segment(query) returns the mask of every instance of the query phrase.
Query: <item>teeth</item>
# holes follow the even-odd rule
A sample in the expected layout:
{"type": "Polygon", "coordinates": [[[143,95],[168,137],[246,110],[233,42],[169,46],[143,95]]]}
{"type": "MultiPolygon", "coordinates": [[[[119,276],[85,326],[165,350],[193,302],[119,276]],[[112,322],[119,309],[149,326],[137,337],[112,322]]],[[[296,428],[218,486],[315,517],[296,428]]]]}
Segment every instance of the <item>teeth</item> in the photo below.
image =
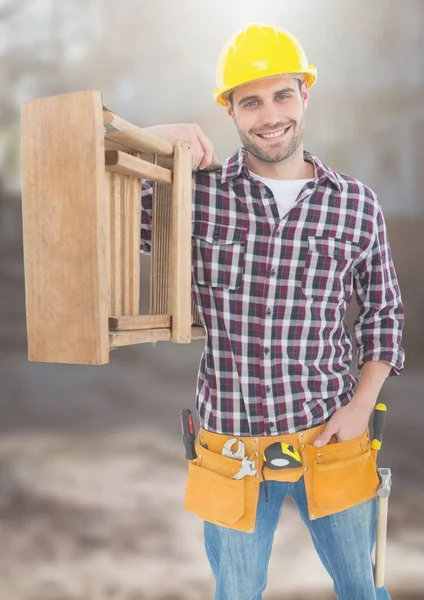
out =
{"type": "Polygon", "coordinates": [[[285,132],[287,130],[283,130],[278,132],[267,134],[261,134],[260,133],[261,137],[268,139],[274,138],[282,136],[285,132]]]}

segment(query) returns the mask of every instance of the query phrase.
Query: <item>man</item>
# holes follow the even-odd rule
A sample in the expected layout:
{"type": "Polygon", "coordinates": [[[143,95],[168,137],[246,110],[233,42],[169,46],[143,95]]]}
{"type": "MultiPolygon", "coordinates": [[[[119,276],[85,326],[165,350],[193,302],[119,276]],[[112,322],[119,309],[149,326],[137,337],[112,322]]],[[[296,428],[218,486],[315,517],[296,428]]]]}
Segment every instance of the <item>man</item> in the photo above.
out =
{"type": "MultiPolygon", "coordinates": [[[[267,566],[285,495],[293,498],[311,534],[315,547],[333,582],[338,600],[389,599],[386,588],[374,588],[371,554],[375,538],[377,473],[368,438],[368,422],[385,378],[402,371],[404,356],[401,346],[403,308],[379,201],[371,190],[358,181],[329,168],[303,149],[303,131],[310,90],[316,79],[316,69],[309,64],[297,39],[278,27],[251,25],[228,41],[218,58],[216,100],[228,110],[244,147],[225,162],[222,168],[211,172],[201,171],[214,161],[213,146],[197,125],[172,125],[153,127],[150,131],[169,140],[191,140],[196,171],[193,211],[193,293],[207,336],[198,376],[197,405],[201,429],[196,447],[198,458],[190,463],[185,505],[203,518],[206,550],[216,581],[216,600],[260,600],[266,585],[267,566]],[[358,352],[359,382],[349,371],[352,358],[351,336],[345,324],[346,307],[354,292],[360,309],[354,327],[358,352]],[[273,461],[268,449],[274,443],[280,459],[273,461]]],[[[143,249],[149,252],[152,191],[147,181],[143,187],[143,249]]]]}

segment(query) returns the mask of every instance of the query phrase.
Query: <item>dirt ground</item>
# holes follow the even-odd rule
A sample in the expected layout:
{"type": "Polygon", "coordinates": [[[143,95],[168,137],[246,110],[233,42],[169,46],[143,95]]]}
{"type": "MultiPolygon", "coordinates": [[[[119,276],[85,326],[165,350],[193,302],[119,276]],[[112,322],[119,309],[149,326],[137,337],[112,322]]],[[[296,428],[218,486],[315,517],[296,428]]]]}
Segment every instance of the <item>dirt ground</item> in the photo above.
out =
{"type": "MultiPolygon", "coordinates": [[[[0,289],[2,315],[0,326],[0,596],[6,600],[205,600],[213,598],[213,580],[203,551],[202,524],[195,516],[182,510],[186,470],[179,428],[180,408],[193,406],[196,373],[202,341],[186,347],[163,344],[126,348],[112,353],[110,365],[102,367],[83,367],[29,363],[26,359],[23,293],[20,265],[9,260],[3,268],[0,289]]],[[[380,397],[389,405],[389,417],[379,465],[392,467],[394,488],[390,500],[389,540],[387,562],[387,581],[393,600],[424,600],[424,470],[422,458],[424,449],[424,419],[423,400],[424,374],[418,366],[407,368],[404,374],[387,382],[380,397]]],[[[270,566],[266,600],[328,600],[333,597],[329,578],[319,562],[294,506],[288,502],[278,530],[270,566]]]]}

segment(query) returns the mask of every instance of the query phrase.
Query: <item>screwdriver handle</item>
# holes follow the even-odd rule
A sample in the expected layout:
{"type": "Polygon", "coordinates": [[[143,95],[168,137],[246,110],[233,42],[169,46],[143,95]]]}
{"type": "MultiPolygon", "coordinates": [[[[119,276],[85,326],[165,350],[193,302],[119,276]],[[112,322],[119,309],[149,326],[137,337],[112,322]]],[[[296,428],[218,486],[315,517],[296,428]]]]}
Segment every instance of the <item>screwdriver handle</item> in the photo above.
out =
{"type": "Polygon", "coordinates": [[[192,460],[198,457],[197,456],[195,450],[195,436],[193,420],[192,415],[190,409],[184,408],[181,412],[181,422],[182,434],[185,450],[185,458],[188,460],[192,460]]]}
{"type": "Polygon", "coordinates": [[[379,451],[382,445],[383,430],[385,426],[387,411],[387,406],[383,403],[378,403],[375,408],[373,420],[373,439],[371,444],[371,448],[376,451],[379,451]]]}

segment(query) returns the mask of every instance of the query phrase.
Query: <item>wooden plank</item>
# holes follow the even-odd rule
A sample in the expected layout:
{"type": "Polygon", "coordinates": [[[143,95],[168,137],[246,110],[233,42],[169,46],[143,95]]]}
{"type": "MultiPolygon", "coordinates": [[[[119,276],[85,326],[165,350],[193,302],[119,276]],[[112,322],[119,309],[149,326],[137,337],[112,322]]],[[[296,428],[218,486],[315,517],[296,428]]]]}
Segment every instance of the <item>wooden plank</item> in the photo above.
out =
{"type": "Polygon", "coordinates": [[[109,304],[109,208],[105,201],[104,154],[104,138],[102,100],[100,92],[78,92],[24,102],[22,110],[22,194],[26,306],[29,361],[84,364],[103,364],[109,362],[109,333],[108,326],[109,304]]]}
{"type": "Polygon", "coordinates": [[[121,232],[122,228],[122,201],[121,197],[122,191],[122,177],[106,170],[105,174],[106,188],[107,192],[106,197],[110,206],[110,270],[111,276],[110,293],[109,314],[118,315],[122,315],[123,310],[122,303],[122,290],[121,283],[122,279],[121,275],[122,271],[122,252],[121,250],[122,236],[121,232]]]}
{"type": "MultiPolygon", "coordinates": [[[[157,162],[158,165],[168,169],[174,170],[174,162],[173,158],[169,157],[158,157],[157,162]]],[[[214,162],[202,170],[207,172],[219,170],[221,167],[222,169],[222,164],[218,162],[214,162]]],[[[199,169],[195,170],[199,172],[199,169]]]]}
{"type": "MultiPolygon", "coordinates": [[[[109,336],[110,340],[110,349],[131,345],[142,343],[155,343],[161,341],[171,341],[171,329],[153,329],[151,330],[140,330],[124,331],[110,332],[109,336]]],[[[191,336],[193,340],[203,339],[204,335],[203,327],[193,327],[192,330],[191,336]]]]}
{"type": "Polygon", "coordinates": [[[184,141],[178,141],[175,145],[174,182],[172,188],[172,213],[171,246],[172,250],[171,259],[171,289],[172,305],[171,309],[172,321],[172,341],[178,343],[189,343],[191,339],[191,246],[192,224],[192,175],[191,166],[192,162],[191,147],[189,143],[184,141]]]}
{"type": "Polygon", "coordinates": [[[133,152],[132,148],[131,148],[120,143],[109,139],[105,138],[105,150],[117,150],[129,153],[133,152]]]}
{"type": "Polygon", "coordinates": [[[153,343],[159,341],[170,341],[171,337],[171,329],[167,328],[165,329],[138,330],[110,332],[109,336],[110,344],[110,349],[115,348],[142,343],[153,343]]]}
{"type": "Polygon", "coordinates": [[[173,144],[157,136],[155,136],[132,124],[115,114],[107,110],[103,110],[103,118],[105,127],[104,132],[105,138],[114,141],[118,142],[135,150],[142,152],[157,154],[161,156],[172,156],[174,152],[173,144]]]}
{"type": "Polygon", "coordinates": [[[132,217],[131,205],[129,196],[130,190],[130,177],[124,175],[122,178],[122,194],[121,201],[123,217],[121,223],[122,227],[121,232],[121,240],[122,268],[121,275],[123,315],[130,315],[131,311],[130,306],[131,302],[130,297],[130,274],[131,270],[130,259],[130,243],[129,234],[131,231],[131,215],[132,217]]]}
{"type": "MultiPolygon", "coordinates": [[[[128,212],[129,216],[128,225],[126,232],[128,236],[128,252],[127,275],[129,284],[128,293],[128,308],[127,315],[138,315],[140,310],[140,229],[142,208],[141,203],[141,183],[139,179],[132,177],[127,177],[128,191],[128,212]]],[[[136,154],[135,158],[138,159],[140,155],[136,154]]]]}
{"type": "Polygon", "coordinates": [[[163,328],[171,328],[171,315],[136,315],[138,316],[116,317],[109,317],[109,330],[111,331],[122,330],[120,331],[129,330],[139,330],[163,328]]]}
{"type": "Polygon", "coordinates": [[[105,161],[106,169],[136,177],[153,180],[168,184],[172,184],[172,172],[168,169],[163,168],[140,159],[121,151],[113,150],[108,150],[105,154],[105,161]]]}
{"type": "Polygon", "coordinates": [[[111,228],[110,232],[111,242],[111,288],[109,314],[117,316],[126,315],[135,315],[139,314],[140,288],[140,254],[139,247],[141,214],[140,191],[140,181],[124,174],[106,171],[106,184],[110,206],[111,220],[111,228]]]}
{"type": "MultiPolygon", "coordinates": [[[[174,161],[173,158],[165,157],[156,157],[156,163],[155,160],[155,155],[140,153],[139,157],[145,160],[151,164],[160,165],[158,166],[164,167],[172,172],[173,172],[174,161]]],[[[195,180],[193,177],[192,182],[192,189],[195,190],[195,180]]],[[[156,181],[160,181],[157,178],[156,181]]],[[[209,170],[208,168],[204,170],[209,170]]],[[[171,193],[170,196],[171,198],[171,193]]]]}

